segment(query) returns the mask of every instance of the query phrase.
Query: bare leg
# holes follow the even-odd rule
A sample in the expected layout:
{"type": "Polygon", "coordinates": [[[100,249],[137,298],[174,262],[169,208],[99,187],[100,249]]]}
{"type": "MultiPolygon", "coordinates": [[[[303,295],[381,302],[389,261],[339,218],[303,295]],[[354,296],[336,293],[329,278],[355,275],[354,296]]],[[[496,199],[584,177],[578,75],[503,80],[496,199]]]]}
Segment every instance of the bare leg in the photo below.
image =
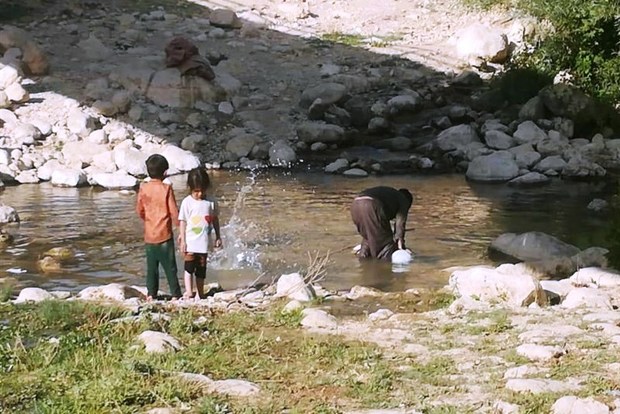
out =
{"type": "Polygon", "coordinates": [[[185,292],[183,296],[185,299],[189,299],[193,297],[193,275],[186,271],[184,271],[184,278],[185,292]]]}
{"type": "Polygon", "coordinates": [[[205,278],[196,277],[196,288],[198,293],[198,297],[201,299],[205,298],[204,294],[204,290],[205,278]]]}

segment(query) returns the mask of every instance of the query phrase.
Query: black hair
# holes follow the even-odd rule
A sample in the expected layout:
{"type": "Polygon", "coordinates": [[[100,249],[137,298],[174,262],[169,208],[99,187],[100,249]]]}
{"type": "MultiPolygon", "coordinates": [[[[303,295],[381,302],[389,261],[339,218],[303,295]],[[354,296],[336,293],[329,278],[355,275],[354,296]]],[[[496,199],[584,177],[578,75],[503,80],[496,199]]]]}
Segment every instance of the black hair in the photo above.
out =
{"type": "Polygon", "coordinates": [[[412,207],[411,206],[413,202],[413,196],[411,192],[408,189],[402,188],[398,190],[398,191],[405,196],[405,200],[406,199],[408,203],[408,207],[412,207]]]}
{"type": "Polygon", "coordinates": [[[190,191],[199,190],[205,190],[210,188],[211,184],[209,176],[206,170],[203,168],[198,167],[193,169],[189,171],[187,179],[187,185],[190,191]]]}
{"type": "Polygon", "coordinates": [[[149,177],[155,179],[164,179],[164,174],[169,168],[169,164],[165,157],[159,154],[153,154],[147,158],[145,163],[149,177]]]}

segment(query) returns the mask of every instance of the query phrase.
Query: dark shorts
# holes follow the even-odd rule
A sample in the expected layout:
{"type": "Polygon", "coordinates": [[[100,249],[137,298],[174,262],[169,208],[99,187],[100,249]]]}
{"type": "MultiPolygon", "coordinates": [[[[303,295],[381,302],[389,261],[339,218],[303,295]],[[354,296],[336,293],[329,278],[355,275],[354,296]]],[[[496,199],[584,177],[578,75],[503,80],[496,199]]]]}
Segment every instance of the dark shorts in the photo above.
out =
{"type": "Polygon", "coordinates": [[[208,255],[207,253],[185,253],[184,258],[184,270],[190,274],[194,275],[198,278],[204,279],[206,276],[207,259],[208,255]]]}

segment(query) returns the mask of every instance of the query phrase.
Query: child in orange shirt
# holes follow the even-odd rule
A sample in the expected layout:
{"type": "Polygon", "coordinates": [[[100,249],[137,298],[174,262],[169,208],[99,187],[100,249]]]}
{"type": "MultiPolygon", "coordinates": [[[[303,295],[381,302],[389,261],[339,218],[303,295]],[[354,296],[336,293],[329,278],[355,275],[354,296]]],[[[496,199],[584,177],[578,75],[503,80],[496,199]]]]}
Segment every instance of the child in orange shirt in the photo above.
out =
{"type": "Polygon", "coordinates": [[[177,269],[172,227],[178,227],[178,208],[171,185],[164,183],[165,173],[169,168],[168,162],[162,155],[154,154],[146,159],[147,170],[150,180],[141,185],[138,194],[136,208],[137,213],[144,222],[144,234],[146,257],[146,281],[148,294],[147,301],[157,297],[159,287],[159,265],[161,264],[166,275],[171,295],[174,300],[181,297],[181,290],[177,275],[177,269]]]}

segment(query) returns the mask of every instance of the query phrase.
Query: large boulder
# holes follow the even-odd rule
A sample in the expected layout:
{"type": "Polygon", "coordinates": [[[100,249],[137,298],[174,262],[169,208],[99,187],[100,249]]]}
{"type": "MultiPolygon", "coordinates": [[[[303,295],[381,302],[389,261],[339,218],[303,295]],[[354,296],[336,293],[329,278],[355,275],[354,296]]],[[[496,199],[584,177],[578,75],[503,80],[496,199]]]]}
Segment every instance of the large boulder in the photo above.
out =
{"type": "Polygon", "coordinates": [[[499,151],[488,155],[484,155],[476,157],[469,163],[466,175],[468,179],[476,181],[495,182],[501,182],[511,180],[519,175],[519,168],[515,160],[515,156],[511,153],[507,151],[499,151]]]}
{"type": "Polygon", "coordinates": [[[3,25],[0,34],[0,51],[4,51],[11,48],[19,48],[22,53],[22,70],[28,74],[35,75],[46,75],[49,71],[49,63],[47,58],[39,46],[35,43],[27,32],[22,29],[13,26],[3,25]]]}
{"type": "Polygon", "coordinates": [[[546,304],[546,295],[538,280],[525,265],[521,264],[514,265],[510,264],[503,264],[496,268],[485,266],[476,266],[462,270],[453,271],[449,280],[449,286],[458,297],[468,297],[484,302],[494,303],[503,302],[515,306],[527,306],[535,302],[541,306],[546,304]]]}
{"type": "Polygon", "coordinates": [[[473,127],[465,124],[461,124],[449,128],[441,132],[434,141],[436,146],[443,151],[450,151],[461,148],[472,142],[480,142],[480,140],[477,133],[473,127]]]}
{"type": "Polygon", "coordinates": [[[528,232],[523,234],[509,233],[505,233],[497,237],[490,245],[490,250],[507,256],[515,260],[522,261],[532,261],[550,259],[560,257],[571,257],[579,253],[580,249],[572,245],[566,243],[552,236],[542,232],[528,232]]]}

